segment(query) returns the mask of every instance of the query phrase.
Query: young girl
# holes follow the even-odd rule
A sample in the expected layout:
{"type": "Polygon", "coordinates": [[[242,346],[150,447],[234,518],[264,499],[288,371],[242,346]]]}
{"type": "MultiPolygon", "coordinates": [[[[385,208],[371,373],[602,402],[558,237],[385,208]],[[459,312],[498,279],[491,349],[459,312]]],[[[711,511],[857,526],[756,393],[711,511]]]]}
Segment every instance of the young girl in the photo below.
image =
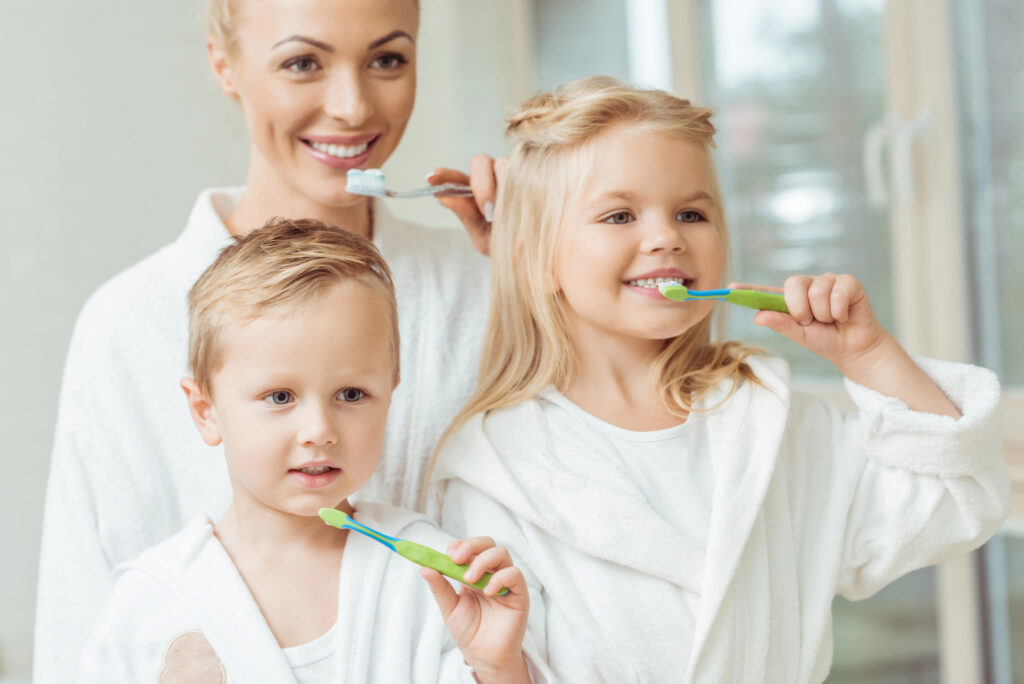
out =
{"type": "Polygon", "coordinates": [[[788,278],[783,292],[791,314],[759,312],[754,319],[836,364],[858,411],[846,416],[834,406],[792,390],[787,364],[736,342],[712,342],[712,302],[678,303],[662,298],[656,285],[669,280],[703,291],[726,283],[728,234],[710,153],[714,131],[708,111],[662,92],[636,90],[595,77],[531,99],[508,122],[517,144],[502,182],[492,237],[492,309],[476,394],[452,425],[439,451],[432,478],[443,501],[442,526],[460,536],[485,530],[507,546],[543,592],[530,617],[531,629],[546,641],[550,666],[565,681],[821,682],[828,672],[832,653],[830,607],[835,594],[863,599],[904,573],[974,549],[994,532],[1007,511],[1008,481],[999,451],[996,377],[985,369],[910,357],[877,321],[861,284],[850,275],[788,278]]]}

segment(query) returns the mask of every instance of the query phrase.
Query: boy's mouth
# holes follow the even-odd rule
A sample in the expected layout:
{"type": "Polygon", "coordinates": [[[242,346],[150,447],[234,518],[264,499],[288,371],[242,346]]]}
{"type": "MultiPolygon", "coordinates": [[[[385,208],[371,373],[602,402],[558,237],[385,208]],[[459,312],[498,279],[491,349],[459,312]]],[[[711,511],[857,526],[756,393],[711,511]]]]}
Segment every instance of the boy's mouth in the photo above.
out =
{"type": "Polygon", "coordinates": [[[298,472],[314,476],[323,474],[334,470],[338,470],[340,469],[327,465],[320,465],[316,466],[310,466],[299,468],[293,468],[288,472],[298,472]]]}

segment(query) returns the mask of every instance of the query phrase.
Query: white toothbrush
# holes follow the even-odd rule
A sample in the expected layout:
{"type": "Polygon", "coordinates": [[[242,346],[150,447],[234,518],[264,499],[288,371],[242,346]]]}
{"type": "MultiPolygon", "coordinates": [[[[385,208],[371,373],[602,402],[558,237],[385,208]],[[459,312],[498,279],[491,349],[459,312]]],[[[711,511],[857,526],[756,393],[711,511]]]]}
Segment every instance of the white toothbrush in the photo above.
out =
{"type": "Polygon", "coordinates": [[[379,169],[350,169],[347,173],[346,191],[353,194],[382,197],[409,198],[429,196],[446,196],[469,197],[474,194],[468,185],[453,183],[447,183],[436,185],[430,185],[407,191],[395,191],[386,189],[384,173],[379,169]]]}

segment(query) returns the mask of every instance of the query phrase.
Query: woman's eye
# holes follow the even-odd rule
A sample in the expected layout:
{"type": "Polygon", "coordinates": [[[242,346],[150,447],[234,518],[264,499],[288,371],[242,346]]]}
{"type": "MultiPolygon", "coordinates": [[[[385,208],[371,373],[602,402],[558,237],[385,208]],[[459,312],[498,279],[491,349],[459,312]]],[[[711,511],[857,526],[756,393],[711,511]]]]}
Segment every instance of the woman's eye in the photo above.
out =
{"type": "Polygon", "coordinates": [[[705,217],[700,212],[693,210],[686,210],[678,213],[677,216],[677,220],[684,223],[696,223],[704,221],[705,217]]]}
{"type": "Polygon", "coordinates": [[[338,396],[341,400],[349,403],[353,403],[357,402],[365,396],[365,394],[362,390],[355,388],[347,388],[339,392],[338,396]]]}
{"type": "Polygon", "coordinates": [[[275,405],[284,405],[291,402],[293,398],[292,394],[290,392],[283,390],[278,390],[267,395],[263,398],[266,402],[275,405]]]}
{"type": "Polygon", "coordinates": [[[308,56],[304,56],[291,59],[283,64],[284,68],[296,73],[308,73],[314,71],[318,66],[318,62],[313,58],[308,56]]]}
{"type": "Polygon", "coordinates": [[[388,53],[378,57],[370,64],[374,68],[384,70],[396,70],[409,61],[403,56],[396,53],[388,53]]]}
{"type": "Polygon", "coordinates": [[[633,220],[629,212],[624,211],[620,211],[605,217],[602,221],[606,223],[620,225],[628,223],[633,220]]]}

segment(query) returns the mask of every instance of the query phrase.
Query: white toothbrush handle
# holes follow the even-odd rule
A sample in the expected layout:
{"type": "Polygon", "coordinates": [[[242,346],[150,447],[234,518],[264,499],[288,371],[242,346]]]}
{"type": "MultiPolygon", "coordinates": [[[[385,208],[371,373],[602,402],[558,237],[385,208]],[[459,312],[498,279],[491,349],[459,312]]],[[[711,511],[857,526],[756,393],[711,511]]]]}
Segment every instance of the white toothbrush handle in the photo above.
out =
{"type": "Polygon", "coordinates": [[[468,185],[454,183],[445,183],[437,185],[430,185],[415,189],[406,191],[387,191],[387,196],[395,198],[411,198],[429,196],[442,196],[469,197],[473,196],[473,192],[468,185]]]}

